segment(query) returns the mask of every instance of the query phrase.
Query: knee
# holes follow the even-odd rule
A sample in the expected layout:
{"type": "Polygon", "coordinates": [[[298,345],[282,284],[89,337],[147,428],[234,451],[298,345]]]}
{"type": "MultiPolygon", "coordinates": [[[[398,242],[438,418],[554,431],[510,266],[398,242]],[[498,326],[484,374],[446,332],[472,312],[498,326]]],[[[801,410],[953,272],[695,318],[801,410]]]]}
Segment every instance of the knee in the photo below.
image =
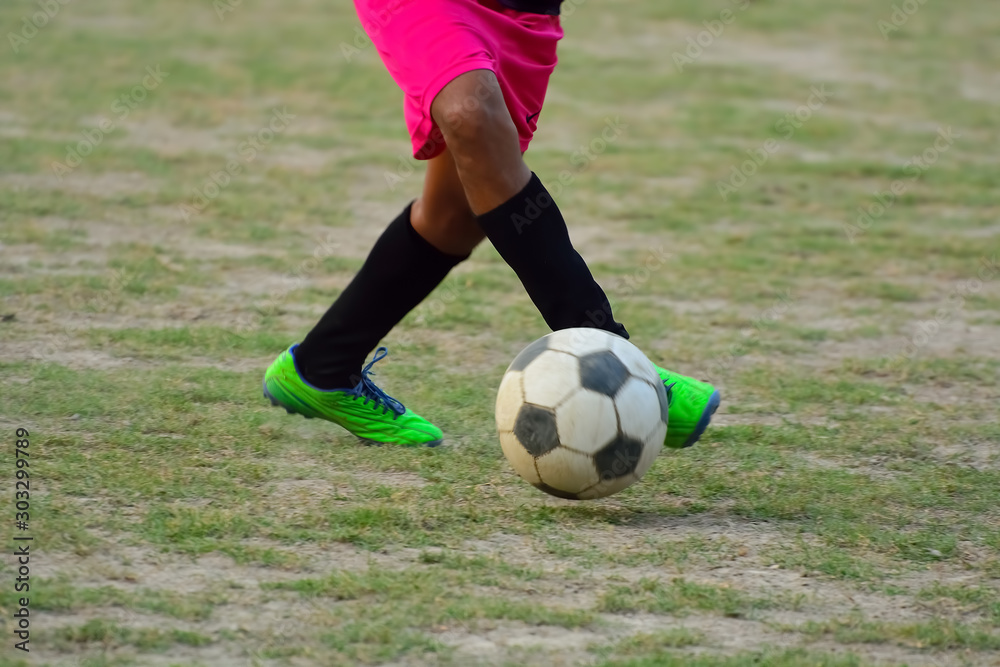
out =
{"type": "Polygon", "coordinates": [[[494,76],[490,73],[489,77],[481,76],[475,81],[456,86],[454,90],[449,90],[450,84],[434,103],[433,112],[434,117],[452,150],[460,153],[464,145],[479,145],[503,134],[508,125],[510,130],[515,132],[502,94],[494,76]]]}
{"type": "Polygon", "coordinates": [[[482,100],[474,96],[467,96],[445,102],[442,106],[439,124],[449,146],[454,152],[463,145],[479,143],[487,140],[501,128],[504,121],[509,121],[509,115],[501,100],[499,104],[489,98],[482,100]]]}

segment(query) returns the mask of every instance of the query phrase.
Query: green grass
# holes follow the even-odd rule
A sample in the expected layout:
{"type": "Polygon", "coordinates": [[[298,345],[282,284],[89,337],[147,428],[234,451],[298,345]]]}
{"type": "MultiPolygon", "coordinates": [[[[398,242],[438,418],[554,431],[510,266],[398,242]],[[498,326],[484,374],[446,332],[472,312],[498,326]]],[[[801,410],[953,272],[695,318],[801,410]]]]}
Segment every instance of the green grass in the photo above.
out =
{"type": "Polygon", "coordinates": [[[751,616],[755,610],[776,606],[773,600],[751,597],[728,586],[711,585],[676,578],[667,583],[652,579],[644,579],[627,586],[614,586],[606,592],[598,606],[603,611],[614,613],[642,611],[651,613],[676,615],[688,610],[713,611],[728,617],[737,617],[751,616]]]}
{"type": "Polygon", "coordinates": [[[77,587],[65,580],[42,579],[36,582],[37,593],[32,597],[32,607],[41,611],[66,612],[113,606],[164,615],[187,621],[202,621],[209,618],[214,607],[225,602],[225,595],[207,594],[186,595],[160,590],[125,590],[113,586],[91,587],[77,587]]]}
{"type": "Polygon", "coordinates": [[[452,559],[433,560],[434,567],[392,571],[370,567],[366,572],[337,571],[321,579],[308,579],[266,585],[264,589],[294,591],[305,597],[328,618],[327,623],[336,627],[336,631],[323,634],[319,639],[340,659],[369,663],[401,656],[416,656],[429,652],[449,656],[449,648],[428,633],[456,628],[471,629],[502,621],[538,626],[577,628],[595,622],[594,614],[588,611],[520,599],[522,584],[503,569],[449,569],[457,563],[452,559]],[[478,589],[475,593],[458,593],[470,589],[478,589]]]}
{"type": "Polygon", "coordinates": [[[392,572],[374,569],[363,572],[336,572],[323,579],[304,579],[289,583],[267,585],[270,589],[295,591],[305,596],[354,601],[364,603],[350,613],[353,618],[360,616],[371,622],[383,622],[386,615],[406,617],[425,626],[455,623],[467,623],[477,618],[514,620],[534,625],[553,625],[567,627],[577,627],[593,621],[592,614],[584,611],[530,603],[497,595],[487,595],[454,597],[448,592],[463,584],[504,588],[518,588],[517,581],[491,571],[484,573],[470,573],[464,570],[438,569],[415,569],[392,572]],[[408,607],[400,607],[399,600],[408,600],[408,607]]]}
{"type": "Polygon", "coordinates": [[[828,636],[839,642],[850,644],[880,643],[893,643],[918,649],[969,649],[977,651],[994,651],[1000,649],[1000,634],[995,633],[995,626],[977,627],[939,620],[929,622],[907,624],[864,621],[856,619],[842,619],[819,623],[811,622],[802,626],[797,630],[813,637],[828,636]]]}
{"type": "Polygon", "coordinates": [[[174,629],[165,631],[155,628],[130,628],[107,622],[101,619],[94,619],[80,626],[63,628],[56,632],[43,633],[44,640],[49,639],[54,646],[65,649],[78,645],[97,644],[106,650],[124,646],[131,646],[141,651],[165,652],[177,645],[182,645],[196,647],[205,646],[213,642],[210,638],[196,632],[174,629]]]}
{"type": "Polygon", "coordinates": [[[691,656],[657,647],[641,657],[625,657],[613,658],[601,663],[601,667],[753,667],[765,665],[776,667],[860,667],[870,664],[853,655],[832,655],[798,649],[773,649],[724,657],[709,655],[691,656]]]}
{"type": "Polygon", "coordinates": [[[949,586],[938,583],[921,589],[918,593],[918,599],[931,602],[952,601],[958,605],[963,613],[980,613],[995,626],[1000,627],[1000,594],[993,588],[977,586],[949,586]]]}
{"type": "MultiPolygon", "coordinates": [[[[858,666],[885,662],[984,662],[998,650],[1000,431],[996,425],[1000,277],[980,273],[996,249],[998,206],[991,179],[999,121],[990,63],[1000,59],[996,8],[984,0],[923,5],[885,40],[877,27],[893,7],[863,2],[751,2],[680,72],[672,58],[734,2],[630,0],[612,8],[583,3],[563,19],[566,36],[527,163],[549,185],[568,169],[574,178],[557,198],[576,242],[638,346],[659,364],[711,379],[724,389],[723,415],[696,448],[664,454],[642,482],[608,500],[575,504],[547,498],[517,478],[501,455],[493,430],[493,392],[511,357],[547,329],[497,252],[482,246],[385,339],[393,354],[378,368],[385,389],[444,428],[449,446],[425,451],[364,447],[338,429],[275,412],[260,397],[260,375],[273,356],[305,334],[361,264],[379,229],[420,191],[422,166],[391,190],[385,185],[409,147],[398,93],[373,46],[345,61],[339,44],[353,42],[358,19],[350,2],[237,5],[220,20],[211,2],[180,0],[158,7],[97,0],[66,4],[33,38],[0,62],[0,211],[0,432],[31,431],[31,533],[50,569],[31,585],[43,664],[115,665],[170,664],[470,664],[469,650],[495,654],[497,664],[858,666]],[[201,212],[185,221],[181,211],[278,107],[297,115],[201,212]],[[51,169],[143,76],[147,64],[170,73],[62,180],[51,169]],[[769,139],[780,148],[724,200],[717,186],[769,139]],[[585,169],[570,159],[616,116],[628,127],[585,169]],[[899,178],[907,189],[853,241],[845,231],[899,178]],[[945,126],[959,135],[915,181],[905,163],[928,149],[945,126]],[[825,86],[830,98],[788,136],[781,119],[807,102],[813,86],[825,86]],[[729,624],[766,623],[779,639],[727,644],[729,624]],[[940,327],[924,341],[919,328],[936,319],[940,327]],[[901,603],[914,617],[886,621],[901,603]]],[[[0,18],[14,33],[36,5],[5,3],[0,18]]]]}

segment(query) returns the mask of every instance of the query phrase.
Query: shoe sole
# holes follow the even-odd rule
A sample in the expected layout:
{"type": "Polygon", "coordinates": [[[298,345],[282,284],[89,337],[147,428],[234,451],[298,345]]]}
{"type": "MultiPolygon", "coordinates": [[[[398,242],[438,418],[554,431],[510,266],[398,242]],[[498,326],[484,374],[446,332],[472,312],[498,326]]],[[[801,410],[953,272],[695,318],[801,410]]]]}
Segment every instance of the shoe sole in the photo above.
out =
{"type": "MultiPolygon", "coordinates": [[[[307,419],[313,419],[313,416],[307,415],[292,409],[277,399],[269,392],[265,381],[263,384],[263,394],[264,398],[268,399],[273,406],[283,408],[287,414],[292,415],[298,414],[307,419]]],[[[439,439],[423,443],[408,445],[402,445],[400,446],[415,447],[423,446],[426,447],[437,447],[443,443],[443,439],[439,439]]],[[[363,444],[367,446],[381,446],[384,444],[399,444],[397,443],[385,443],[361,437],[354,436],[363,444]]]]}
{"type": "Polygon", "coordinates": [[[721,397],[719,391],[715,390],[711,396],[708,403],[691,435],[682,447],[686,448],[692,446],[698,441],[705,431],[710,423],[713,415],[717,410],[721,402],[721,397]]]}
{"type": "Polygon", "coordinates": [[[397,443],[386,443],[355,436],[362,445],[380,447],[384,445],[392,445],[412,448],[421,447],[435,448],[439,446],[443,443],[443,439],[434,440],[429,442],[410,445],[401,445],[397,443]]]}

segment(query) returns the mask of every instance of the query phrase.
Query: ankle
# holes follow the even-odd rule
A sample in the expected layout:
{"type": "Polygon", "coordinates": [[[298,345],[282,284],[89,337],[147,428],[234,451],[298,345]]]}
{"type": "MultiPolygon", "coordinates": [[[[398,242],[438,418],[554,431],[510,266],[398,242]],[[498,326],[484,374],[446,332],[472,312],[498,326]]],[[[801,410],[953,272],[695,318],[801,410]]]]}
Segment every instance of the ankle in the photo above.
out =
{"type": "Polygon", "coordinates": [[[304,348],[301,343],[292,353],[296,371],[305,382],[315,388],[322,390],[349,389],[354,387],[360,379],[360,364],[355,368],[349,368],[325,367],[321,364],[316,364],[311,358],[309,348],[304,348]]]}

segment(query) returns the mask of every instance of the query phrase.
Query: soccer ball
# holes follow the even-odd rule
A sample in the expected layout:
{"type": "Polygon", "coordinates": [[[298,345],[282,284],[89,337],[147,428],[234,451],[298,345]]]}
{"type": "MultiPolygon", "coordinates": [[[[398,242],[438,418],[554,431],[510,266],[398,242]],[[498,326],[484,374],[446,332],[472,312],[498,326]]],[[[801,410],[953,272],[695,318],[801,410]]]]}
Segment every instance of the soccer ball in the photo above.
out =
{"type": "Polygon", "coordinates": [[[499,386],[495,412],[498,434],[504,454],[520,477],[551,495],[571,499],[592,499],[611,495],[635,483],[646,473],[662,449],[668,422],[668,406],[665,388],[654,366],[638,348],[621,337],[596,328],[573,328],[550,333],[527,346],[511,363],[499,386]]]}

